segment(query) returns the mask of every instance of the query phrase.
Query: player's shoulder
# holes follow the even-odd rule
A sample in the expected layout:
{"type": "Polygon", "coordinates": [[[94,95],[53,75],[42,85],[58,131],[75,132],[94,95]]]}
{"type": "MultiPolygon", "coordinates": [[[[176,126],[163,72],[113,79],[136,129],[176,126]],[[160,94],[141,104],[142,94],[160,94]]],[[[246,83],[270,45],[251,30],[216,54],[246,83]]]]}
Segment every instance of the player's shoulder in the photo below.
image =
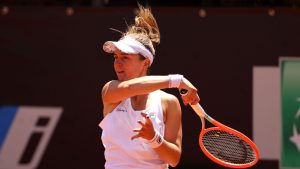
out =
{"type": "Polygon", "coordinates": [[[171,112],[174,116],[174,112],[178,112],[179,113],[181,112],[180,103],[177,97],[174,95],[160,90],[159,93],[161,97],[161,101],[162,105],[163,108],[166,113],[170,113],[171,112]]]}
{"type": "Polygon", "coordinates": [[[173,103],[179,103],[178,98],[174,95],[161,90],[156,91],[158,92],[158,93],[161,97],[162,101],[171,103],[175,104],[173,103]]]}
{"type": "Polygon", "coordinates": [[[106,82],[103,87],[110,86],[108,85],[119,83],[119,81],[117,80],[111,80],[107,82],[106,82]]]}
{"type": "Polygon", "coordinates": [[[103,85],[102,90],[102,91],[107,90],[109,86],[113,86],[118,84],[120,82],[117,80],[111,80],[107,82],[103,85]]]}

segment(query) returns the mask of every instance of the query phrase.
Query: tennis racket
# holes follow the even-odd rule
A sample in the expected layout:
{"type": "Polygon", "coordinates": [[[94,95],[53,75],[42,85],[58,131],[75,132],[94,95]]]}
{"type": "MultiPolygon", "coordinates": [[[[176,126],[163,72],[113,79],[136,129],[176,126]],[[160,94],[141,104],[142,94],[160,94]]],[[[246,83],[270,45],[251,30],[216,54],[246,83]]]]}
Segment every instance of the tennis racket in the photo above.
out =
{"type": "MultiPolygon", "coordinates": [[[[200,118],[201,119],[202,127],[199,138],[199,145],[204,154],[210,159],[214,162],[223,166],[231,168],[247,168],[252,166],[256,164],[259,158],[259,151],[256,145],[245,135],[240,132],[229,127],[215,120],[207,114],[205,112],[198,102],[196,105],[190,105],[200,118]],[[215,127],[205,128],[205,119],[214,125],[215,127]]],[[[181,89],[179,93],[183,96],[189,92],[185,89],[181,89]]]]}

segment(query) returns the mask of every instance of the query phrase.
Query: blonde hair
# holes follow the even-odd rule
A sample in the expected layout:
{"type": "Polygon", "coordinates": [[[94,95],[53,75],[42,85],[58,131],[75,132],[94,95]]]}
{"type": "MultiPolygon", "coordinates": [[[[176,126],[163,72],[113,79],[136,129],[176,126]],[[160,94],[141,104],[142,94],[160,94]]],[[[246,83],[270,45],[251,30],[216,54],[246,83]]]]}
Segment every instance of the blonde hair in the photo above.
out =
{"type": "Polygon", "coordinates": [[[138,4],[139,9],[138,10],[135,19],[135,24],[128,26],[127,32],[123,33],[123,37],[126,36],[133,38],[138,41],[142,44],[154,55],[155,55],[155,48],[160,42],[160,32],[156,21],[152,13],[150,8],[145,8],[142,6],[138,4]]]}

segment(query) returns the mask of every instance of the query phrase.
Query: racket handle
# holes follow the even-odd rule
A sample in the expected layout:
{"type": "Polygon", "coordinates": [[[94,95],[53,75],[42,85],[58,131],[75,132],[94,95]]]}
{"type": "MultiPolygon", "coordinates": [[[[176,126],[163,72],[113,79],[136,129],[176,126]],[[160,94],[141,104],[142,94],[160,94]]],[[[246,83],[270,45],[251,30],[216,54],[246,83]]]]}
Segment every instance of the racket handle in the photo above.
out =
{"type": "MultiPolygon", "coordinates": [[[[200,118],[204,118],[206,113],[205,112],[204,110],[198,102],[197,104],[193,105],[190,104],[190,105],[196,113],[200,118]]],[[[181,89],[180,92],[181,95],[184,96],[188,94],[188,90],[184,89],[181,89]]]]}

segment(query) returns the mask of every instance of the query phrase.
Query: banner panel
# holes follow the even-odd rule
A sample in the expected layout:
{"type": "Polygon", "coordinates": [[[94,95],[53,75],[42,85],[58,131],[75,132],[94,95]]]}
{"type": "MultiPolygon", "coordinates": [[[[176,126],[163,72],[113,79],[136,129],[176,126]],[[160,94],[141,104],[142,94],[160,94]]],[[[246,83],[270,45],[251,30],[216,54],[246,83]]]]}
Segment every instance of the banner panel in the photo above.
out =
{"type": "Polygon", "coordinates": [[[281,156],[280,162],[281,168],[300,168],[300,117],[299,119],[300,113],[300,58],[280,58],[281,76],[281,109],[282,119],[281,156]]]}

